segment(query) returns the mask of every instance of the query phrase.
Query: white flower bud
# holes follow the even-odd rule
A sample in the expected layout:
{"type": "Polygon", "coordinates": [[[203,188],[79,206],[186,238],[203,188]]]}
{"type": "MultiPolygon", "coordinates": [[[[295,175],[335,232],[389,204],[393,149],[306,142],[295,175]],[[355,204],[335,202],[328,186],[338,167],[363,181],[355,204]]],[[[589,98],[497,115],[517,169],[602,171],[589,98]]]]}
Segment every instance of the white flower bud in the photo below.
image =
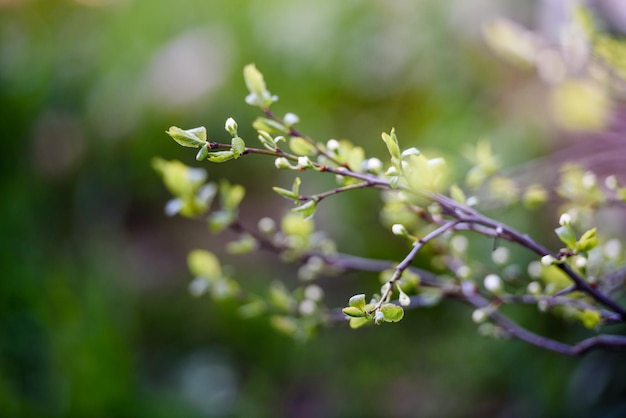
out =
{"type": "Polygon", "coordinates": [[[290,113],[285,114],[283,121],[286,126],[291,126],[299,122],[300,121],[299,117],[295,114],[290,112],[290,113]]]}
{"type": "Polygon", "coordinates": [[[299,305],[299,312],[303,315],[310,315],[314,313],[317,307],[315,302],[314,301],[309,299],[304,299],[299,305]]]}
{"type": "Polygon", "coordinates": [[[417,148],[413,147],[412,147],[405,150],[401,153],[401,158],[403,158],[410,155],[420,155],[421,153],[417,148]]]}
{"type": "Polygon", "coordinates": [[[275,221],[271,218],[267,217],[262,217],[258,222],[257,226],[260,231],[265,234],[273,234],[276,230],[276,225],[275,221]]]}
{"type": "Polygon", "coordinates": [[[478,197],[473,195],[474,196],[469,196],[466,200],[466,205],[471,207],[476,206],[479,202],[479,201],[478,197]]]}
{"type": "Polygon", "coordinates": [[[543,256],[541,259],[541,264],[542,264],[547,267],[552,265],[556,263],[558,260],[554,257],[553,256],[548,254],[548,255],[543,256]]]}
{"type": "Polygon", "coordinates": [[[297,163],[298,168],[304,169],[305,168],[309,168],[313,167],[312,163],[308,157],[306,156],[300,156],[302,157],[298,157],[298,165],[297,163]]]}
{"type": "Polygon", "coordinates": [[[571,225],[572,219],[571,220],[571,215],[568,213],[564,213],[560,216],[559,223],[562,226],[567,226],[571,225]]]}
{"type": "Polygon", "coordinates": [[[502,291],[502,281],[500,277],[498,275],[494,274],[490,274],[485,277],[484,282],[484,287],[489,291],[493,293],[498,293],[502,291]]]}
{"type": "Polygon", "coordinates": [[[456,235],[451,239],[450,244],[453,250],[457,253],[463,253],[467,250],[468,244],[468,239],[464,236],[460,235],[456,235]]]}
{"type": "Polygon", "coordinates": [[[291,169],[292,167],[287,159],[283,157],[277,157],[275,161],[275,167],[279,169],[291,169]]]}
{"type": "Polygon", "coordinates": [[[587,265],[587,258],[581,256],[577,256],[575,260],[575,266],[580,269],[584,269],[587,265]]]}
{"type": "Polygon", "coordinates": [[[498,265],[502,265],[506,264],[509,258],[509,253],[510,255],[509,249],[505,247],[498,247],[492,252],[491,256],[494,263],[498,265]]]}
{"type": "Polygon", "coordinates": [[[589,171],[585,173],[584,174],[582,178],[582,184],[585,189],[590,189],[597,185],[597,181],[596,176],[593,172],[589,171]]]}
{"type": "Polygon", "coordinates": [[[605,186],[610,190],[616,190],[618,187],[618,181],[615,175],[611,175],[605,178],[605,186]]]}
{"type": "Polygon", "coordinates": [[[323,297],[323,291],[321,287],[317,285],[313,284],[307,286],[304,290],[304,294],[305,298],[314,301],[320,301],[323,297]]]}
{"type": "Polygon", "coordinates": [[[536,281],[531,281],[527,286],[527,291],[528,293],[533,295],[537,295],[541,294],[542,290],[542,287],[540,283],[536,281]]]}
{"type": "Polygon", "coordinates": [[[231,117],[229,117],[226,121],[225,125],[225,129],[230,135],[234,137],[238,135],[237,134],[238,125],[235,120],[231,117]]]}
{"type": "Polygon", "coordinates": [[[401,236],[408,236],[408,232],[403,224],[394,224],[392,227],[392,231],[394,235],[401,236]]]}
{"type": "Polygon", "coordinates": [[[329,151],[337,151],[340,147],[340,146],[339,142],[335,139],[330,139],[329,141],[328,139],[326,146],[329,151]]]}
{"type": "Polygon", "coordinates": [[[488,318],[488,314],[485,309],[477,309],[473,311],[472,316],[472,320],[476,323],[478,324],[483,322],[488,318]]]}
{"type": "Polygon", "coordinates": [[[457,277],[461,279],[466,279],[470,277],[471,271],[470,267],[466,265],[463,265],[456,269],[455,273],[457,277]]]}
{"type": "Polygon", "coordinates": [[[208,280],[202,277],[196,277],[189,283],[188,290],[192,296],[198,297],[204,294],[208,289],[210,284],[208,280]]]}
{"type": "Polygon", "coordinates": [[[365,171],[375,172],[379,172],[383,168],[383,164],[381,160],[377,158],[370,158],[366,160],[365,160],[363,164],[363,167],[365,171]]]}
{"type": "Polygon", "coordinates": [[[528,264],[527,271],[530,277],[535,279],[541,277],[542,271],[542,266],[541,262],[537,261],[533,261],[528,264]]]}
{"type": "Polygon", "coordinates": [[[374,320],[376,324],[380,324],[380,323],[384,322],[384,315],[381,310],[377,310],[375,314],[374,320]]]}

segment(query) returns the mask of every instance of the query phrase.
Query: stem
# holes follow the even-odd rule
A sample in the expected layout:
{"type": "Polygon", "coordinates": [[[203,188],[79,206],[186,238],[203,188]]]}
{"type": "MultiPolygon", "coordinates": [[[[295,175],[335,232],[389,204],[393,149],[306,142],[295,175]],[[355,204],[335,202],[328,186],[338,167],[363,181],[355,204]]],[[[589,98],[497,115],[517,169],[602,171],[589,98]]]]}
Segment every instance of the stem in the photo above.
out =
{"type": "Polygon", "coordinates": [[[336,188],[328,191],[308,196],[299,196],[297,200],[304,201],[315,200],[319,202],[325,198],[333,195],[348,191],[370,187],[380,187],[375,185],[374,185],[367,181],[362,182],[354,184],[336,188]]]}
{"type": "Polygon", "coordinates": [[[393,292],[393,286],[401,277],[403,273],[411,264],[417,254],[425,244],[453,228],[459,221],[451,221],[436,229],[414,243],[414,247],[400,263],[394,268],[394,273],[387,283],[387,288],[386,290],[375,307],[369,314],[379,309],[383,303],[388,301],[393,292]]]}

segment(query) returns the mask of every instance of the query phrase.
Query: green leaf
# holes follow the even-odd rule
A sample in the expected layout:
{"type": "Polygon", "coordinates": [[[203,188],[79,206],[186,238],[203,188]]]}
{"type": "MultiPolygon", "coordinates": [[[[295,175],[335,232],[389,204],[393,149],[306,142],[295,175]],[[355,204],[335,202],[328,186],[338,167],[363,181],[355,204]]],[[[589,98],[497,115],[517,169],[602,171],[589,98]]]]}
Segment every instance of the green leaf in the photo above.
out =
{"type": "Polygon", "coordinates": [[[217,257],[212,253],[205,250],[194,250],[189,253],[187,260],[188,267],[191,273],[195,276],[204,277],[208,279],[215,279],[222,276],[221,266],[217,257]]]}
{"type": "Polygon", "coordinates": [[[395,127],[389,134],[382,132],[382,139],[385,143],[387,147],[388,151],[392,158],[400,159],[400,150],[397,138],[395,132],[395,127]]]}
{"type": "Polygon", "coordinates": [[[262,145],[269,150],[273,151],[277,148],[277,144],[272,136],[267,132],[263,130],[258,130],[258,138],[262,145]]]}
{"type": "Polygon", "coordinates": [[[264,131],[268,133],[280,133],[285,134],[289,132],[289,129],[282,124],[274,120],[267,118],[263,117],[259,117],[254,121],[252,125],[255,130],[260,131],[264,131]]]}
{"type": "Polygon", "coordinates": [[[356,318],[352,317],[351,319],[350,317],[350,327],[353,329],[357,329],[371,322],[371,319],[365,318],[356,318]]]}
{"type": "Polygon", "coordinates": [[[573,229],[570,225],[565,225],[555,229],[555,232],[561,241],[570,249],[574,249],[577,244],[576,235],[573,229]]]}
{"type": "Polygon", "coordinates": [[[239,158],[245,151],[246,147],[245,143],[243,139],[239,137],[234,137],[231,142],[231,150],[235,159],[239,158]]]}
{"type": "Polygon", "coordinates": [[[359,309],[360,311],[364,311],[366,303],[366,298],[365,294],[358,294],[353,296],[352,296],[349,301],[349,306],[352,307],[359,309]]]}
{"type": "Polygon", "coordinates": [[[404,310],[399,306],[390,303],[386,303],[381,306],[380,310],[382,313],[386,322],[398,322],[403,318],[404,314],[404,310]]]}
{"type": "Polygon", "coordinates": [[[301,179],[298,177],[296,177],[292,185],[292,192],[297,198],[299,195],[299,191],[301,183],[301,179]]]}
{"type": "Polygon", "coordinates": [[[165,132],[179,144],[186,147],[198,148],[206,144],[206,127],[201,127],[195,128],[188,130],[184,130],[178,127],[172,126],[165,132]]]}
{"type": "Polygon", "coordinates": [[[586,309],[581,313],[580,319],[583,325],[587,328],[592,329],[596,327],[600,323],[601,317],[600,312],[595,310],[586,309]]]}
{"type": "Polygon", "coordinates": [[[273,327],[277,330],[289,336],[293,336],[298,331],[298,327],[296,319],[290,316],[279,315],[275,315],[270,318],[270,322],[273,327]]]}
{"type": "Polygon", "coordinates": [[[575,250],[578,252],[587,252],[594,248],[598,245],[598,239],[596,235],[597,230],[598,229],[594,227],[583,234],[579,240],[575,244],[575,250]]]}
{"type": "Polygon", "coordinates": [[[280,195],[290,200],[298,200],[298,195],[293,193],[293,191],[278,187],[272,187],[273,190],[280,195]]]}
{"type": "Polygon", "coordinates": [[[281,310],[288,311],[292,305],[293,300],[291,296],[283,283],[278,281],[274,281],[271,285],[269,291],[269,299],[272,304],[281,310]]]}
{"type": "Polygon", "coordinates": [[[236,218],[236,214],[231,211],[225,210],[211,212],[208,218],[208,222],[209,230],[214,233],[221,232],[234,222],[236,218]]]}
{"type": "Polygon", "coordinates": [[[278,97],[272,95],[267,89],[262,73],[258,71],[254,64],[248,64],[244,69],[244,80],[250,94],[245,99],[246,103],[263,108],[269,107],[274,101],[278,100],[278,97]]]}
{"type": "Polygon", "coordinates": [[[311,218],[314,214],[316,209],[317,201],[313,199],[312,199],[299,206],[291,210],[296,213],[300,213],[305,219],[307,219],[311,218]]]}
{"type": "Polygon", "coordinates": [[[222,151],[212,152],[208,154],[207,158],[210,162],[214,162],[219,163],[225,162],[235,158],[234,154],[232,150],[228,151],[222,151]]]}
{"type": "Polygon", "coordinates": [[[262,314],[267,310],[267,306],[265,302],[259,298],[241,306],[237,310],[238,314],[243,318],[250,318],[258,316],[262,314]]]}
{"type": "Polygon", "coordinates": [[[220,181],[220,196],[222,207],[230,211],[235,211],[238,207],[241,201],[245,195],[245,188],[241,185],[232,185],[226,180],[224,179],[220,181]]]}
{"type": "Polygon", "coordinates": [[[450,187],[450,197],[457,202],[464,204],[465,204],[466,200],[466,198],[465,194],[461,188],[458,185],[454,184],[450,187]]]}
{"type": "Polygon", "coordinates": [[[294,154],[301,156],[308,156],[313,154],[317,151],[314,145],[305,139],[300,137],[292,137],[289,141],[289,147],[294,154]]]}
{"type": "Polygon", "coordinates": [[[179,161],[175,160],[169,161],[155,157],[152,162],[153,167],[162,177],[165,185],[170,192],[175,196],[180,198],[185,201],[189,200],[203,184],[207,178],[207,174],[206,170],[199,168],[191,168],[179,161]]]}
{"type": "Polygon", "coordinates": [[[202,161],[206,159],[208,156],[209,152],[207,144],[205,144],[205,145],[201,147],[196,156],[196,160],[198,161],[202,161]]]}
{"type": "Polygon", "coordinates": [[[226,245],[226,249],[228,253],[233,254],[246,254],[252,252],[259,246],[255,238],[249,234],[243,234],[238,240],[230,242],[226,245]]]}
{"type": "Polygon", "coordinates": [[[346,315],[350,317],[356,318],[361,317],[365,317],[365,312],[355,307],[350,306],[342,309],[342,312],[346,315]]]}

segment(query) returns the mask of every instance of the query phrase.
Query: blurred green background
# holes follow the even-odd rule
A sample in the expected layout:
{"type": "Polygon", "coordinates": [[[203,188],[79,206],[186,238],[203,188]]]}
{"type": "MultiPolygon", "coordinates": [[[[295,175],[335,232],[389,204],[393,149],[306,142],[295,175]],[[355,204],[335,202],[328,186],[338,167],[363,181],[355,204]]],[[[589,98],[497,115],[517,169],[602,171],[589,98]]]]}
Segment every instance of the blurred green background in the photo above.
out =
{"type": "MultiPolygon", "coordinates": [[[[487,136],[507,164],[514,165],[550,150],[551,122],[546,118],[541,86],[532,75],[507,66],[487,50],[481,38],[481,24],[501,14],[531,25],[542,11],[538,2],[494,1],[390,1],[196,0],[0,0],[0,191],[0,417],[550,417],[626,416],[624,365],[620,354],[598,353],[572,360],[509,340],[495,341],[478,336],[468,308],[450,301],[435,309],[410,312],[401,324],[353,332],[344,327],[329,328],[308,344],[297,343],[273,331],[263,319],[243,321],[233,316],[234,306],[189,296],[185,253],[200,246],[221,254],[224,238],[209,235],[204,225],[163,215],[168,194],[149,164],[153,157],[177,158],[194,166],[194,155],[176,145],[163,132],[170,126],[207,126],[210,139],[227,139],[222,125],[229,115],[237,118],[243,138],[253,138],[249,124],[257,113],[243,102],[242,66],[254,61],[279,99],[276,113],[295,112],[302,118],[300,129],[318,140],[349,138],[378,156],[385,154],[379,134],[395,126],[402,144],[446,154],[460,174],[467,166],[460,157],[463,145],[487,136]]],[[[395,258],[404,248],[377,224],[379,204],[373,192],[342,196],[322,209],[317,221],[346,252],[382,258],[395,258]]],[[[278,216],[290,207],[271,192],[270,186],[291,184],[260,157],[208,168],[212,179],[227,177],[247,187],[244,216],[252,222],[265,215],[278,216]]],[[[251,258],[229,262],[248,283],[263,285],[277,277],[294,284],[295,268],[272,268],[276,261],[251,258]]],[[[351,296],[357,275],[348,282],[326,281],[328,298],[340,304],[351,296]]],[[[577,328],[543,319],[534,329],[570,338],[577,328]]],[[[529,214],[510,212],[507,221],[516,226],[527,226],[529,214]]]]}

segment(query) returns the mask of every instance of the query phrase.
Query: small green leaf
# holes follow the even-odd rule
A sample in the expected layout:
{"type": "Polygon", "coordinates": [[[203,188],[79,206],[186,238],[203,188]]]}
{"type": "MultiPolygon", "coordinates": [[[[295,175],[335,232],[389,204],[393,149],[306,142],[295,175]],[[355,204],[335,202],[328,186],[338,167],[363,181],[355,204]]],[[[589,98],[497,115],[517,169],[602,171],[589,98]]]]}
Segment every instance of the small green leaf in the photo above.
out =
{"type": "Polygon", "coordinates": [[[294,212],[299,213],[306,219],[308,219],[314,215],[316,208],[317,204],[316,200],[312,199],[297,207],[291,210],[294,212]]]}
{"type": "Polygon", "coordinates": [[[400,159],[400,150],[397,138],[395,133],[395,129],[392,129],[390,134],[382,133],[382,139],[385,143],[387,147],[388,151],[392,158],[400,159]]]}
{"type": "Polygon", "coordinates": [[[584,233],[579,240],[575,244],[575,250],[580,253],[589,251],[594,248],[598,245],[598,239],[596,235],[597,228],[592,228],[584,233]]]}
{"type": "Polygon", "coordinates": [[[351,319],[350,317],[350,327],[353,329],[357,329],[371,322],[371,319],[360,317],[362,318],[356,318],[352,317],[351,319]]]}
{"type": "Polygon", "coordinates": [[[283,188],[277,187],[273,187],[272,189],[277,193],[282,196],[290,200],[298,200],[298,195],[293,193],[291,190],[288,190],[283,188]]]}
{"type": "Polygon", "coordinates": [[[220,263],[217,257],[211,252],[204,250],[194,250],[189,253],[187,260],[188,267],[191,273],[195,276],[205,277],[209,279],[221,277],[222,273],[220,263]]]}
{"type": "Polygon", "coordinates": [[[454,184],[450,187],[450,197],[457,202],[464,204],[465,204],[466,200],[466,198],[465,194],[461,188],[458,185],[454,184]]]}
{"type": "Polygon", "coordinates": [[[195,128],[188,130],[184,130],[178,127],[172,126],[165,132],[179,144],[186,147],[198,148],[206,144],[206,127],[201,127],[195,128]]]}
{"type": "Polygon", "coordinates": [[[383,315],[386,322],[398,322],[403,318],[404,314],[404,310],[399,306],[390,303],[386,303],[381,306],[380,311],[383,315]]]}
{"type": "Polygon", "coordinates": [[[294,154],[301,156],[308,156],[313,154],[317,151],[314,145],[305,139],[300,137],[292,137],[289,141],[289,147],[294,154]]]}
{"type": "Polygon", "coordinates": [[[233,151],[232,150],[230,151],[221,151],[213,152],[209,153],[207,159],[212,162],[220,163],[228,161],[234,158],[235,158],[233,151]]]}
{"type": "Polygon", "coordinates": [[[279,315],[275,315],[270,318],[270,322],[273,327],[277,330],[289,336],[293,336],[298,330],[298,326],[295,318],[289,316],[279,315]]]}
{"type": "Polygon", "coordinates": [[[292,298],[287,289],[283,283],[278,281],[274,281],[271,285],[269,291],[269,299],[272,304],[281,310],[288,311],[292,305],[292,298]]]}
{"type": "Polygon", "coordinates": [[[258,71],[254,64],[248,64],[244,69],[244,80],[250,94],[245,99],[246,103],[263,108],[269,107],[274,101],[278,100],[278,97],[272,95],[267,89],[262,73],[258,71]]]}
{"type": "Polygon", "coordinates": [[[366,303],[365,298],[366,298],[365,294],[359,294],[352,296],[349,301],[349,306],[352,307],[359,309],[360,311],[364,311],[366,303]]]}
{"type": "Polygon", "coordinates": [[[238,207],[241,201],[245,195],[245,188],[241,185],[236,184],[232,185],[226,180],[223,179],[220,183],[220,196],[222,207],[230,211],[235,211],[238,207]]]}
{"type": "Polygon", "coordinates": [[[569,249],[573,249],[577,244],[576,235],[573,229],[570,225],[565,225],[555,229],[555,232],[559,238],[569,249]]]}
{"type": "Polygon", "coordinates": [[[267,310],[267,306],[265,302],[261,299],[257,299],[250,302],[239,307],[237,311],[239,315],[243,318],[250,318],[258,316],[262,314],[267,310]]]}
{"type": "Polygon", "coordinates": [[[207,158],[209,153],[207,144],[205,144],[205,145],[201,147],[196,156],[196,160],[198,161],[202,161],[206,159],[207,158]]]}
{"type": "Polygon", "coordinates": [[[243,139],[239,137],[234,137],[231,142],[231,150],[235,159],[239,158],[245,151],[246,147],[245,143],[243,139]]]}
{"type": "Polygon", "coordinates": [[[258,130],[258,137],[259,141],[263,144],[263,146],[269,150],[274,150],[278,147],[274,139],[269,133],[263,130],[258,130]]]}
{"type": "Polygon", "coordinates": [[[298,177],[296,177],[292,185],[292,192],[297,198],[299,195],[299,190],[301,183],[301,179],[298,177]]]}
{"type": "Polygon", "coordinates": [[[227,253],[234,254],[246,254],[251,252],[255,250],[258,246],[257,240],[249,234],[244,234],[236,241],[229,242],[226,246],[227,253]]]}
{"type": "Polygon", "coordinates": [[[596,327],[600,323],[601,317],[600,312],[595,310],[586,309],[581,313],[580,319],[583,325],[587,328],[592,329],[596,327]]]}
{"type": "Polygon", "coordinates": [[[208,218],[208,222],[209,230],[214,233],[220,232],[224,230],[235,221],[236,215],[231,211],[223,210],[211,212],[208,218]]]}
{"type": "Polygon", "coordinates": [[[350,306],[342,309],[342,312],[346,315],[353,318],[366,317],[365,312],[355,307],[350,306]]]}
{"type": "Polygon", "coordinates": [[[290,130],[282,124],[274,120],[267,118],[263,117],[259,117],[254,121],[252,125],[255,130],[260,131],[264,131],[268,133],[278,133],[287,134],[290,130]]]}

